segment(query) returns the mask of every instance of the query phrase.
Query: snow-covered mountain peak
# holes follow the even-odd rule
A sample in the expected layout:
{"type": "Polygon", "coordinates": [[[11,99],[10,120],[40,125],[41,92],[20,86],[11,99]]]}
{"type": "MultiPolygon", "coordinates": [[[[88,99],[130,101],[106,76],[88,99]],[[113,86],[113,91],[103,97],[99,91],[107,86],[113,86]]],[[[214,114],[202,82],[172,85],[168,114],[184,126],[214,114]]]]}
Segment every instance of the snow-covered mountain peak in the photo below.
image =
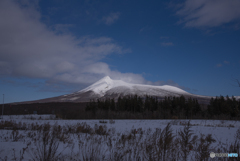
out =
{"type": "Polygon", "coordinates": [[[103,82],[108,83],[110,83],[108,84],[112,83],[112,79],[108,76],[106,76],[104,77],[95,83],[105,83],[103,82]]]}
{"type": "Polygon", "coordinates": [[[125,82],[121,80],[112,80],[109,76],[105,76],[105,77],[101,79],[95,83],[88,87],[76,93],[79,93],[91,91],[98,95],[103,96],[107,93],[109,94],[112,93],[132,94],[136,94],[143,95],[147,94],[148,95],[165,95],[166,93],[173,94],[173,93],[180,94],[189,94],[189,93],[183,90],[176,87],[171,86],[167,85],[161,86],[157,86],[138,84],[133,84],[125,82]]]}
{"type": "Polygon", "coordinates": [[[200,101],[205,102],[205,103],[209,101],[210,97],[201,96],[197,95],[191,94],[177,87],[172,86],[168,85],[158,86],[150,85],[138,84],[128,83],[121,80],[114,80],[109,77],[110,76],[105,76],[105,77],[101,79],[95,83],[80,91],[71,94],[50,98],[36,101],[41,102],[88,102],[93,99],[95,100],[101,98],[99,99],[112,98],[116,99],[120,96],[135,95],[137,95],[141,97],[145,97],[146,95],[160,98],[169,97],[175,96],[176,97],[183,95],[186,97],[195,97],[199,99],[200,101]]]}
{"type": "Polygon", "coordinates": [[[103,96],[106,92],[107,91],[115,87],[120,86],[128,86],[128,83],[124,82],[120,80],[112,80],[109,76],[105,76],[105,77],[101,79],[95,83],[88,87],[78,92],[82,92],[93,91],[95,93],[103,96]]]}

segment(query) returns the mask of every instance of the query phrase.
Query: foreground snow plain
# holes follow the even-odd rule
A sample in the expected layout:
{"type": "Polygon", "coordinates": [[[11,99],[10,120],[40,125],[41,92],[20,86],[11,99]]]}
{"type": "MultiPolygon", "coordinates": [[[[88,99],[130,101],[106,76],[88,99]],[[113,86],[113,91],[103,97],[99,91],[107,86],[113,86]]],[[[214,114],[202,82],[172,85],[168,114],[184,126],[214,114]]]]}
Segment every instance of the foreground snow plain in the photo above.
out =
{"type": "MultiPolygon", "coordinates": [[[[139,138],[133,143],[128,143],[128,146],[140,146],[140,142],[144,143],[148,140],[143,140],[155,132],[157,128],[159,129],[163,129],[170,123],[173,134],[177,135],[180,130],[182,130],[189,120],[114,120],[116,123],[109,123],[109,120],[103,120],[108,122],[106,123],[100,123],[99,120],[57,120],[54,115],[19,115],[15,116],[5,116],[0,121],[13,121],[17,123],[21,122],[27,125],[34,124],[38,124],[40,125],[48,123],[52,125],[70,126],[74,128],[74,125],[86,123],[88,125],[93,129],[97,126],[104,125],[109,134],[108,136],[93,134],[71,134],[66,137],[71,140],[69,143],[61,142],[57,150],[57,154],[65,155],[65,160],[83,160],[88,158],[89,153],[94,153],[95,157],[99,157],[92,160],[110,160],[116,151],[124,150],[125,145],[119,144],[117,148],[109,149],[109,144],[113,146],[117,144],[116,140],[122,137],[122,135],[127,136],[133,134],[139,138]]],[[[202,134],[206,135],[211,133],[216,142],[211,145],[212,150],[219,148],[223,150],[228,148],[235,140],[235,135],[240,126],[240,121],[215,120],[190,120],[191,128],[192,132],[199,137],[202,134]]],[[[6,129],[0,129],[0,159],[15,160],[34,160],[33,150],[29,150],[38,147],[32,143],[31,138],[26,137],[30,135],[28,130],[19,130],[18,138],[16,140],[16,134],[14,134],[12,129],[4,128],[6,129]],[[23,150],[28,146],[28,152],[23,150]]],[[[134,153],[121,153],[125,156],[120,159],[123,160],[132,160],[134,153]]],[[[142,154],[138,154],[140,157],[139,160],[147,160],[145,156],[141,156],[142,154]]],[[[193,152],[189,153],[188,160],[192,160],[193,152]]],[[[219,151],[222,153],[228,153],[228,151],[219,151]]]]}

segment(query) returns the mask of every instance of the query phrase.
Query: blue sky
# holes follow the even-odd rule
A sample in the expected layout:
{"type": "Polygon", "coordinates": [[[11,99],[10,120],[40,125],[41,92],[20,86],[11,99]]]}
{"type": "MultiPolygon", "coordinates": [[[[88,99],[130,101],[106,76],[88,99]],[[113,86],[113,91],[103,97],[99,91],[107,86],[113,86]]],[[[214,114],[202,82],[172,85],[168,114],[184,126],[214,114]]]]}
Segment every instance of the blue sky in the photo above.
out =
{"type": "Polygon", "coordinates": [[[234,79],[240,79],[240,0],[192,0],[152,1],[129,1],[125,0],[117,1],[104,0],[100,1],[82,0],[41,0],[37,1],[23,0],[18,1],[8,0],[2,0],[0,6],[0,94],[5,94],[5,103],[33,100],[62,95],[80,90],[107,75],[114,79],[120,79],[132,83],[159,85],[173,85],[194,94],[213,96],[225,95],[240,95],[240,88],[234,79]]]}

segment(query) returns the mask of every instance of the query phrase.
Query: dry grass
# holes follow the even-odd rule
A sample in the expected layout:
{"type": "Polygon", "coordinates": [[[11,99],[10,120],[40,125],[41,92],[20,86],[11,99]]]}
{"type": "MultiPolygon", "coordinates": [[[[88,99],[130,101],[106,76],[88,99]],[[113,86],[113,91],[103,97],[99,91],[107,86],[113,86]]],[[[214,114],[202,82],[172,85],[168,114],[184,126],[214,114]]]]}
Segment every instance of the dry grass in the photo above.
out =
{"type": "Polygon", "coordinates": [[[14,150],[11,152],[13,153],[12,158],[0,157],[0,160],[23,160],[29,155],[32,161],[53,161],[57,160],[76,161],[99,161],[97,160],[116,161],[128,160],[135,161],[152,161],[158,160],[169,161],[181,161],[192,160],[201,161],[210,160],[209,155],[210,151],[228,152],[240,154],[240,128],[235,135],[235,142],[229,145],[222,145],[222,147],[212,147],[212,143],[216,142],[216,141],[211,134],[207,135],[200,134],[199,139],[192,130],[190,122],[184,125],[182,129],[175,133],[174,133],[170,123],[163,129],[157,129],[153,131],[149,129],[145,131],[140,128],[138,129],[133,129],[127,134],[115,134],[114,129],[107,129],[106,125],[95,125],[94,129],[85,123],[73,125],[67,125],[63,126],[46,124],[40,125],[36,123],[28,125],[21,124],[14,122],[1,122],[0,125],[2,128],[7,127],[14,127],[15,129],[7,133],[8,137],[7,141],[19,141],[28,140],[25,147],[18,152],[14,150]],[[26,130],[17,130],[22,128],[26,130]]]}

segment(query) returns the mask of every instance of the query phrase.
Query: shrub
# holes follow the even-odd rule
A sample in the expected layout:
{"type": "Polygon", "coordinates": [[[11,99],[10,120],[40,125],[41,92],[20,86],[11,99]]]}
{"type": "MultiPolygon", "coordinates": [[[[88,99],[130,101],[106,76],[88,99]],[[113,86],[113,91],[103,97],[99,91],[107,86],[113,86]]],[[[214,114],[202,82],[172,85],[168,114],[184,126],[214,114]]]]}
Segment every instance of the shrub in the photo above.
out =
{"type": "Polygon", "coordinates": [[[59,137],[60,135],[57,130],[58,127],[55,124],[51,130],[51,126],[48,124],[44,124],[40,130],[39,129],[37,134],[38,140],[35,141],[35,148],[32,148],[29,150],[28,151],[31,156],[33,161],[55,161],[59,160],[62,154],[60,153],[62,152],[58,152],[59,142],[59,137]]]}
{"type": "Polygon", "coordinates": [[[18,127],[16,122],[11,120],[11,121],[4,120],[6,121],[1,121],[0,124],[0,129],[5,129],[10,128],[8,129],[12,128],[13,129],[14,128],[15,129],[19,128],[18,127]]]}
{"type": "Polygon", "coordinates": [[[114,124],[116,122],[113,120],[109,120],[110,125],[111,124],[114,124]]]}
{"type": "Polygon", "coordinates": [[[78,123],[76,126],[76,133],[87,133],[92,134],[93,132],[93,130],[90,126],[85,123],[87,122],[85,122],[81,124],[78,123]]]}
{"type": "Polygon", "coordinates": [[[108,135],[107,129],[106,125],[102,126],[103,125],[98,126],[96,123],[94,129],[95,129],[95,133],[99,135],[108,135]]]}
{"type": "Polygon", "coordinates": [[[206,159],[209,158],[210,146],[213,142],[216,142],[216,140],[212,138],[212,136],[213,135],[209,134],[205,137],[205,135],[201,134],[198,145],[197,144],[197,148],[196,150],[197,154],[195,156],[195,160],[197,160],[201,161],[206,159]]]}
{"type": "Polygon", "coordinates": [[[21,135],[19,135],[19,131],[17,130],[12,130],[11,137],[12,135],[12,141],[15,142],[22,138],[24,137],[21,135]]]}
{"type": "Polygon", "coordinates": [[[190,152],[193,148],[193,145],[196,143],[197,137],[196,135],[192,136],[193,134],[191,129],[190,131],[190,120],[187,125],[184,128],[184,129],[178,132],[179,137],[178,140],[179,138],[180,150],[180,154],[184,161],[186,161],[188,156],[190,152]]]}
{"type": "Polygon", "coordinates": [[[99,123],[107,123],[107,121],[101,120],[100,119],[99,123]]]}

